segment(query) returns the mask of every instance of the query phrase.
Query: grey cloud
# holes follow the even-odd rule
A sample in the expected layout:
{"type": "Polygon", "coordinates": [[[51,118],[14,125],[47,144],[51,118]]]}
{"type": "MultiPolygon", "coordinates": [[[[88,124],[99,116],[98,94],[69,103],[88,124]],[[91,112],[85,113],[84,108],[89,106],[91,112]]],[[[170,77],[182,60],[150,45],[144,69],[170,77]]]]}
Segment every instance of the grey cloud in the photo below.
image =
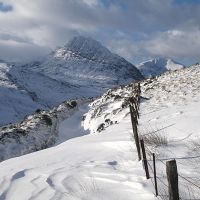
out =
{"type": "Polygon", "coordinates": [[[39,60],[44,57],[48,52],[49,54],[49,49],[39,46],[31,44],[19,43],[11,41],[11,42],[0,41],[0,59],[2,60],[20,62],[29,62],[33,60],[39,60]]]}
{"type": "Polygon", "coordinates": [[[114,52],[120,55],[126,59],[131,61],[137,59],[137,58],[142,56],[141,52],[141,48],[140,48],[138,43],[134,43],[133,41],[129,41],[128,39],[118,39],[116,40],[114,39],[109,42],[108,47],[110,49],[114,52]]]}
{"type": "Polygon", "coordinates": [[[196,28],[189,30],[180,30],[178,29],[172,30],[165,32],[158,33],[147,41],[143,42],[143,47],[148,53],[149,54],[153,56],[167,56],[172,58],[176,58],[183,59],[187,57],[194,60],[200,60],[200,51],[199,53],[200,45],[200,29],[196,28]]]}
{"type": "Polygon", "coordinates": [[[10,41],[8,40],[10,40],[22,43],[30,43],[31,44],[32,43],[30,38],[26,38],[26,36],[22,37],[19,37],[14,34],[4,33],[0,33],[0,40],[10,41]]]}
{"type": "MultiPolygon", "coordinates": [[[[99,0],[36,0],[32,1],[22,0],[7,0],[8,4],[16,8],[8,14],[0,16],[0,25],[2,28],[0,31],[0,40],[12,40],[21,43],[27,43],[25,48],[53,48],[58,45],[63,45],[74,35],[81,34],[90,35],[99,40],[120,54],[130,59],[133,57],[141,57],[153,55],[173,54],[169,52],[174,52],[174,56],[180,57],[187,56],[194,56],[183,48],[184,41],[177,35],[174,39],[171,39],[173,30],[180,30],[184,33],[189,31],[189,35],[195,34],[200,26],[200,5],[181,4],[181,5],[176,4],[174,0],[125,0],[110,0],[109,6],[104,4],[99,0]],[[176,52],[172,51],[173,44],[176,44],[176,52]],[[118,34],[119,32],[123,33],[120,37],[118,34]]],[[[188,42],[193,42],[192,38],[187,38],[190,51],[195,52],[198,45],[193,45],[188,42]]],[[[19,50],[24,52],[24,47],[19,50]]],[[[16,51],[16,56],[19,54],[16,51]]]]}

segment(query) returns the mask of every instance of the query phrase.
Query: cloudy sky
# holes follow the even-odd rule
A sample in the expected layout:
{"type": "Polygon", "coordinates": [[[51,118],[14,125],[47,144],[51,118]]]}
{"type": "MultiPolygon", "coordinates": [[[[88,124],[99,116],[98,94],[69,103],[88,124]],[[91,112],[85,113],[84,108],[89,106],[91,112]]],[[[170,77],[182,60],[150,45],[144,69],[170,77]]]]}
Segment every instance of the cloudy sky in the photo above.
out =
{"type": "Polygon", "coordinates": [[[81,35],[90,36],[106,45],[110,49],[136,64],[137,63],[153,57],[169,57],[183,63],[188,64],[200,61],[200,0],[0,0],[0,59],[16,61],[29,61],[39,59],[56,47],[64,45],[71,38],[76,35],[81,35]]]}

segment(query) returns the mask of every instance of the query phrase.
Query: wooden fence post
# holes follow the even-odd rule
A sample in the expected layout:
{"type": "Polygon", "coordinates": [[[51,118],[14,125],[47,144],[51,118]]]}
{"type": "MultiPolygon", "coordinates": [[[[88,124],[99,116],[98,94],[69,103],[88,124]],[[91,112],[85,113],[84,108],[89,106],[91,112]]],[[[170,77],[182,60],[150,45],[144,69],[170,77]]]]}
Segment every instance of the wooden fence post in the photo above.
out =
{"type": "Polygon", "coordinates": [[[139,105],[140,99],[140,94],[137,94],[136,99],[137,97],[137,108],[138,112],[140,108],[140,103],[139,105]]]}
{"type": "Polygon", "coordinates": [[[139,119],[138,105],[138,103],[136,99],[134,97],[132,104],[134,105],[135,113],[136,111],[136,115],[139,119]]]}
{"type": "Polygon", "coordinates": [[[134,133],[137,132],[136,128],[137,130],[137,126],[138,122],[137,117],[134,112],[134,109],[130,103],[130,113],[132,122],[133,128],[134,133]]]}
{"type": "Polygon", "coordinates": [[[142,152],[143,158],[143,162],[146,175],[146,178],[149,179],[150,177],[148,167],[148,163],[147,162],[145,148],[144,144],[144,140],[142,138],[140,141],[142,152]]]}
{"type": "Polygon", "coordinates": [[[135,118],[134,117],[131,105],[129,105],[131,118],[132,125],[134,137],[137,150],[138,155],[138,159],[140,162],[141,158],[141,154],[140,149],[139,139],[137,127],[135,118]]]}
{"type": "Polygon", "coordinates": [[[171,160],[166,162],[166,168],[168,183],[169,196],[169,200],[179,200],[179,196],[178,183],[178,174],[177,169],[176,160],[171,160]]]}
{"type": "Polygon", "coordinates": [[[138,83],[138,87],[139,95],[141,92],[141,86],[139,82],[138,83]]]}
{"type": "Polygon", "coordinates": [[[138,84],[138,92],[139,96],[138,103],[140,102],[141,88],[141,86],[139,82],[138,84]]]}
{"type": "Polygon", "coordinates": [[[155,155],[153,152],[153,163],[154,175],[155,189],[155,195],[158,196],[158,192],[157,183],[156,170],[156,166],[155,155]]]}
{"type": "Polygon", "coordinates": [[[138,120],[137,109],[136,111],[135,106],[134,108],[132,104],[130,104],[131,106],[132,113],[135,121],[137,126],[138,124],[138,120]]]}

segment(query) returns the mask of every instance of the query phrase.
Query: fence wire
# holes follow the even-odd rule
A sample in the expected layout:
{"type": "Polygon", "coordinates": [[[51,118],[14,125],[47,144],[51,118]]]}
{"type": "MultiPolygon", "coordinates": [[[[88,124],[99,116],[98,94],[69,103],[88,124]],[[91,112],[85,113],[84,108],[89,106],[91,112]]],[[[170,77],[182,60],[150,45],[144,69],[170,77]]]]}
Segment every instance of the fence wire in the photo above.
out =
{"type": "MultiPolygon", "coordinates": [[[[156,198],[163,200],[167,200],[169,199],[168,188],[168,182],[166,172],[166,161],[172,160],[176,160],[179,168],[179,164],[181,167],[185,167],[189,164],[193,163],[198,164],[200,163],[200,155],[195,155],[197,156],[174,157],[160,158],[156,158],[156,165],[162,165],[162,167],[156,167],[157,171],[156,177],[158,189],[158,197],[156,198]]],[[[198,177],[189,177],[185,175],[182,173],[178,173],[179,183],[179,190],[180,200],[200,200],[200,173],[198,173],[198,177]]],[[[155,187],[154,176],[153,161],[151,157],[151,156],[153,152],[149,149],[147,145],[144,140],[145,149],[147,150],[147,163],[151,181],[154,187],[155,187]]],[[[133,111],[135,112],[137,117],[136,121],[137,121],[139,116],[138,112],[139,108],[140,98],[139,98],[135,100],[137,101],[130,101],[130,105],[134,103],[133,110],[135,105],[138,109],[133,111]]],[[[170,127],[174,125],[175,124],[171,124],[169,125],[161,128],[157,130],[155,130],[149,133],[140,135],[142,137],[150,135],[170,127]]],[[[182,141],[190,137],[193,133],[189,133],[185,138],[175,141],[171,141],[168,143],[173,143],[182,141]]],[[[137,92],[135,96],[140,97],[141,90],[140,89],[140,85],[138,84],[136,88],[136,92],[137,92]]],[[[159,111],[157,110],[150,112],[150,113],[159,111]]],[[[150,114],[146,113],[142,115],[150,114]]],[[[200,168],[200,166],[197,167],[200,168]]]]}
{"type": "MultiPolygon", "coordinates": [[[[200,177],[187,177],[187,176],[180,173],[178,173],[179,181],[179,191],[180,199],[183,200],[200,200],[200,177]]],[[[156,175],[158,187],[158,191],[159,199],[165,200],[169,199],[168,190],[167,176],[166,176],[164,171],[163,170],[160,172],[157,167],[157,175],[156,175]]],[[[148,161],[148,165],[151,179],[152,179],[153,186],[155,186],[153,179],[153,173],[154,173],[152,165],[152,159],[149,159],[148,161]]],[[[164,169],[166,168],[166,162],[164,161],[171,160],[171,158],[167,159],[161,159],[157,158],[156,161],[156,165],[161,164],[164,169]]],[[[189,159],[195,159],[200,157],[200,156],[194,156],[192,157],[183,157],[177,158],[182,160],[184,159],[186,160],[189,159]]]]}

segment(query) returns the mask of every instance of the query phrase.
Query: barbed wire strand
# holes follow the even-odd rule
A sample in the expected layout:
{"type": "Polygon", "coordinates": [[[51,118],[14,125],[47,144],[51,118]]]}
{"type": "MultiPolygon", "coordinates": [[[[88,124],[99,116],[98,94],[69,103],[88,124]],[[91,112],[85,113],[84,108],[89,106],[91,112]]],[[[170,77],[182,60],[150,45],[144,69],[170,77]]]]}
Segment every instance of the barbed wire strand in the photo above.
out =
{"type": "Polygon", "coordinates": [[[195,186],[199,189],[200,189],[200,186],[197,185],[191,181],[179,174],[177,175],[182,178],[188,182],[195,186]]]}
{"type": "MultiPolygon", "coordinates": [[[[161,161],[174,160],[188,159],[193,159],[200,158],[200,155],[196,156],[194,156],[188,157],[190,156],[186,157],[178,157],[164,158],[160,158],[158,159],[157,157],[157,160],[161,161]]],[[[150,161],[154,161],[152,160],[147,160],[150,161]]]]}
{"type": "Polygon", "coordinates": [[[170,124],[170,125],[163,127],[159,129],[146,134],[141,134],[141,136],[144,136],[148,135],[153,134],[160,131],[170,127],[176,124],[170,124]]]}

